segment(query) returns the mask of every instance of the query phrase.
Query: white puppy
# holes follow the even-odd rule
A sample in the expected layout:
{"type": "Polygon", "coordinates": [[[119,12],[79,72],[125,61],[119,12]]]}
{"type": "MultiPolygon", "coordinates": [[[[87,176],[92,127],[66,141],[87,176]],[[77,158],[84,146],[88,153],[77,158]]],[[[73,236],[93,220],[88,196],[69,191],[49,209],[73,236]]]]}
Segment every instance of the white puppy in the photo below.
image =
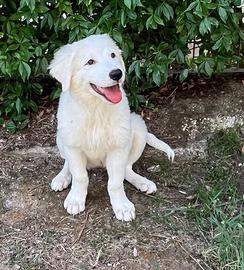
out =
{"type": "Polygon", "coordinates": [[[62,92],[59,103],[58,116],[57,144],[61,155],[65,160],[64,166],[60,173],[52,180],[51,188],[56,191],[60,191],[68,187],[72,180],[71,189],[64,203],[68,213],[74,215],[84,211],[88,185],[88,178],[87,169],[102,166],[106,167],[108,174],[108,191],[113,210],[117,219],[127,221],[135,219],[135,207],[128,199],[125,193],[123,184],[124,178],[142,192],[151,193],[156,192],[156,185],[151,181],[135,173],[132,169],[133,163],[137,161],[143,152],[146,143],[166,153],[172,161],[174,157],[174,152],[169,146],[148,132],[143,120],[139,115],[131,114],[126,96],[123,89],[123,83],[125,79],[125,68],[121,53],[115,43],[108,35],[103,35],[93,35],[74,43],[62,47],[55,53],[54,58],[50,65],[50,74],[62,84],[62,92]]]}

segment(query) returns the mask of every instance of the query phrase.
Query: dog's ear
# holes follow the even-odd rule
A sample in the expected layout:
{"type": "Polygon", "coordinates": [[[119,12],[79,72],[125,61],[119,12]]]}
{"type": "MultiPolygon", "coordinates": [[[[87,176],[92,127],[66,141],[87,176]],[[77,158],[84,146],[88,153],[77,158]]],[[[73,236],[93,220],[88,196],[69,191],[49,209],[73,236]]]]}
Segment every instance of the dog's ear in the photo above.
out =
{"type": "Polygon", "coordinates": [[[66,91],[69,90],[71,81],[72,71],[72,63],[74,55],[74,49],[71,43],[62,47],[57,51],[55,52],[54,57],[49,66],[50,74],[62,84],[62,91],[66,91]]]}

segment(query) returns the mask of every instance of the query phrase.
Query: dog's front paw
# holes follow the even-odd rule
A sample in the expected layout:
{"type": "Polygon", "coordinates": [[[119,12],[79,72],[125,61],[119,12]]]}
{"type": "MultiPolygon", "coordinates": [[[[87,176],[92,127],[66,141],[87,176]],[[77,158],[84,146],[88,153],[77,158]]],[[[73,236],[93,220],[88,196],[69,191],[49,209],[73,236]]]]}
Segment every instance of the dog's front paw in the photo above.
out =
{"type": "Polygon", "coordinates": [[[85,210],[85,201],[82,197],[82,194],[75,192],[71,190],[66,198],[64,202],[64,207],[70,215],[75,215],[85,210]]]}
{"type": "Polygon", "coordinates": [[[174,161],[175,153],[171,147],[169,145],[166,150],[165,148],[165,152],[167,155],[169,160],[172,162],[174,161]]]}
{"type": "Polygon", "coordinates": [[[134,219],[135,219],[135,208],[133,203],[131,203],[126,197],[122,199],[116,199],[116,202],[112,203],[113,210],[117,219],[123,221],[130,221],[134,219]]]}
{"type": "Polygon", "coordinates": [[[62,174],[59,174],[52,180],[51,185],[51,189],[55,191],[62,191],[62,190],[67,188],[71,181],[71,176],[62,174]]]}

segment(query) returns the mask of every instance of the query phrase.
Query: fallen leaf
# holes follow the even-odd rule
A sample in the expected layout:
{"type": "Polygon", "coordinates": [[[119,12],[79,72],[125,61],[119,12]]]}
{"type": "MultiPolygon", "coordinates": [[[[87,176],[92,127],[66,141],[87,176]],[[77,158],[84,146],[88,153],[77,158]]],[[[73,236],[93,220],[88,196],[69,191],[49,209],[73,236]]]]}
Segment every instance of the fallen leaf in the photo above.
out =
{"type": "Polygon", "coordinates": [[[152,173],[159,172],[161,171],[160,166],[161,165],[154,165],[148,168],[147,169],[148,172],[154,172],[152,173]]]}

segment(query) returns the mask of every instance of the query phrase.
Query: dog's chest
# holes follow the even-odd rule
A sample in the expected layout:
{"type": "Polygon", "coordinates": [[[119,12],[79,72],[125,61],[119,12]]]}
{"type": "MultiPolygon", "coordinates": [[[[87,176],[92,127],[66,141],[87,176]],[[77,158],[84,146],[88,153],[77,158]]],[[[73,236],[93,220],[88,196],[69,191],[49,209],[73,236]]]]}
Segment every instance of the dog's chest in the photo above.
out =
{"type": "Polygon", "coordinates": [[[105,150],[115,143],[115,139],[113,135],[113,131],[111,127],[109,126],[112,126],[111,123],[97,119],[91,119],[93,118],[87,120],[85,126],[83,133],[84,134],[85,132],[85,141],[84,148],[89,151],[95,151],[99,149],[101,150],[105,150]]]}
{"type": "Polygon", "coordinates": [[[109,106],[106,104],[97,104],[100,106],[95,106],[95,104],[85,105],[76,103],[72,100],[63,104],[61,103],[60,109],[58,115],[58,135],[66,146],[79,147],[85,152],[100,153],[105,153],[117,147],[125,147],[130,140],[130,134],[131,130],[130,121],[130,112],[126,103],[118,106],[109,106]]]}
{"type": "Polygon", "coordinates": [[[130,131],[130,124],[122,117],[116,118],[118,117],[113,117],[106,115],[102,115],[104,116],[98,115],[101,117],[92,117],[87,119],[83,133],[85,133],[85,141],[83,146],[86,151],[99,152],[106,152],[115,147],[119,147],[126,144],[129,139],[130,131]]]}

